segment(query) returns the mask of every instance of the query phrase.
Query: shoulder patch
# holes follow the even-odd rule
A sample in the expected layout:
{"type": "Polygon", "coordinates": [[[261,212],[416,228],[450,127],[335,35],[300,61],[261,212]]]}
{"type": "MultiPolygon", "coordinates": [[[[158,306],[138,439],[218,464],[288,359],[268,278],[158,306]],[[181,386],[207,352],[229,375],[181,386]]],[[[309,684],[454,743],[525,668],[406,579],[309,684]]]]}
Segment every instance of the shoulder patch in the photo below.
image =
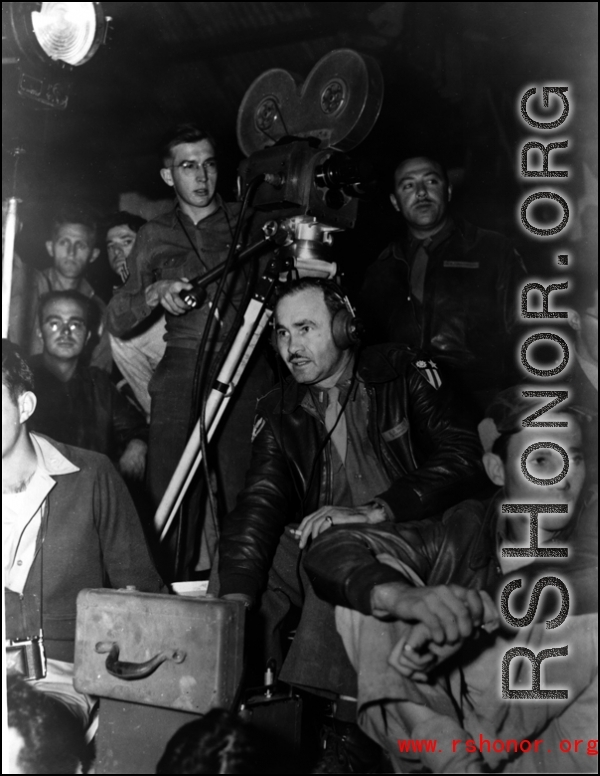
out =
{"type": "Polygon", "coordinates": [[[433,360],[418,359],[413,362],[413,366],[428,383],[436,390],[440,389],[442,382],[437,365],[433,360]]]}
{"type": "Polygon", "coordinates": [[[262,417],[257,415],[255,418],[252,431],[251,438],[251,442],[253,443],[264,427],[267,421],[262,417]]]}

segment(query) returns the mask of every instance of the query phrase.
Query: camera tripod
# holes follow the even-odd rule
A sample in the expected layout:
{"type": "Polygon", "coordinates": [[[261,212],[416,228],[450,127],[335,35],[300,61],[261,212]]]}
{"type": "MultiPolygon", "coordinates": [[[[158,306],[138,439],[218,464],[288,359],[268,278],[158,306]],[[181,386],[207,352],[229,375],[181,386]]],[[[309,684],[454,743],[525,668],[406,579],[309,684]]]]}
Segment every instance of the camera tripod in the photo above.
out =
{"type": "MultiPolygon", "coordinates": [[[[337,271],[336,264],[321,258],[315,258],[314,247],[303,251],[309,241],[320,248],[331,243],[331,229],[310,218],[300,218],[284,219],[279,225],[276,221],[267,222],[263,228],[266,238],[248,248],[239,255],[236,263],[270,242],[278,246],[275,251],[275,257],[269,261],[265,271],[258,281],[252,297],[245,311],[242,324],[208,395],[205,414],[197,421],[174,473],[154,516],[154,526],[162,542],[165,538],[202,461],[201,440],[201,424],[205,422],[207,442],[211,440],[257,345],[261,336],[273,313],[275,291],[281,280],[294,271],[306,276],[333,278],[337,271]],[[307,229],[313,240],[301,240],[302,247],[296,251],[294,242],[300,236],[307,236],[307,229]]],[[[216,279],[220,270],[213,270],[198,281],[196,285],[201,288],[216,279]]]]}

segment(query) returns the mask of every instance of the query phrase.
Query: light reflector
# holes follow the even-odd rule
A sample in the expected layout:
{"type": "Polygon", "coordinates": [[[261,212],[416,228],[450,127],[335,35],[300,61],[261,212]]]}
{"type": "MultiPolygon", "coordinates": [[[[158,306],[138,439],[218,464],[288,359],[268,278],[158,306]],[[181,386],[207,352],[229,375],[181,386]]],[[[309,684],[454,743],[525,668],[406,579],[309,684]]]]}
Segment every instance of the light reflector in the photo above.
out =
{"type": "Polygon", "coordinates": [[[98,32],[97,4],[90,2],[42,2],[40,11],[32,11],[31,17],[34,34],[43,51],[53,60],[58,60],[73,66],[81,65],[93,56],[100,43],[98,32]]]}

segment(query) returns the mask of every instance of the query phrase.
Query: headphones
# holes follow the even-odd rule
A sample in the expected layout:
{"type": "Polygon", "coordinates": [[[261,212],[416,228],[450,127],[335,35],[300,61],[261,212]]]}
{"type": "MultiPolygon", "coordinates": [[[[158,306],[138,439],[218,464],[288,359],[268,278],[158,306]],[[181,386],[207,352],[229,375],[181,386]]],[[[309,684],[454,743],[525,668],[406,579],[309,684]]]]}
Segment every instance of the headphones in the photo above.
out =
{"type": "MultiPolygon", "coordinates": [[[[328,293],[339,302],[340,308],[333,314],[331,322],[331,329],[333,341],[336,347],[342,350],[346,350],[357,346],[360,342],[364,331],[362,320],[356,316],[348,298],[337,284],[330,280],[315,279],[314,288],[321,288],[324,293],[328,293]]],[[[273,320],[271,338],[272,347],[278,353],[276,333],[273,320]]]]}

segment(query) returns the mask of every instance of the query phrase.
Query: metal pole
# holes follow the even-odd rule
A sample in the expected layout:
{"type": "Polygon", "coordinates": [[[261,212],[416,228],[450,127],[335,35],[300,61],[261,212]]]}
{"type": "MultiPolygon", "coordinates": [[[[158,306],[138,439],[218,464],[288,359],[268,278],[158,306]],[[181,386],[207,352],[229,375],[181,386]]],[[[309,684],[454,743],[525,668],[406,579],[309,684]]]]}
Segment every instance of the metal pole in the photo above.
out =
{"type": "Polygon", "coordinates": [[[13,196],[8,199],[8,210],[5,223],[5,232],[3,250],[2,285],[2,315],[1,330],[3,339],[8,337],[12,281],[14,258],[14,249],[17,225],[17,198],[13,196]]]}

